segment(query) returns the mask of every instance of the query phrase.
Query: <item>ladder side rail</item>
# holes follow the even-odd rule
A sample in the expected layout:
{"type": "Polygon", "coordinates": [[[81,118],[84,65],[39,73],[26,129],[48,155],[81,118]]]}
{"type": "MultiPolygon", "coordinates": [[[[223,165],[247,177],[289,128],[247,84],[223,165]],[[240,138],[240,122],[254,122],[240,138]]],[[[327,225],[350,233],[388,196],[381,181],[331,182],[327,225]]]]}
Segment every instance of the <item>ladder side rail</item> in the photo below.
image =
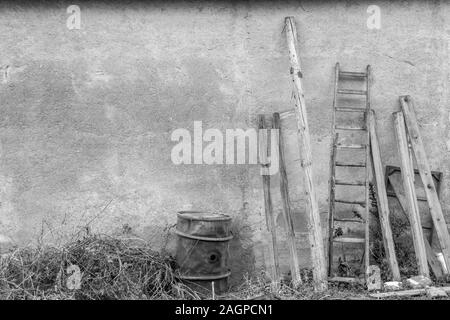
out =
{"type": "Polygon", "coordinates": [[[335,196],[335,170],[336,154],[337,148],[336,148],[338,137],[335,132],[335,123],[337,103],[337,96],[339,73],[339,63],[336,63],[335,68],[334,91],[334,96],[333,103],[331,132],[330,163],[329,195],[328,224],[329,224],[328,247],[328,276],[332,276],[331,275],[333,260],[333,246],[334,218],[335,204],[334,200],[335,196]]]}
{"type": "Polygon", "coordinates": [[[365,209],[366,216],[365,233],[365,237],[366,241],[365,246],[365,266],[366,280],[368,276],[367,272],[369,271],[370,260],[370,245],[369,247],[370,229],[370,210],[369,201],[370,203],[369,194],[369,180],[370,172],[369,168],[370,164],[370,137],[369,130],[370,110],[371,106],[370,101],[370,91],[371,71],[371,67],[369,64],[366,68],[366,112],[364,116],[365,117],[366,135],[366,156],[365,163],[366,161],[365,174],[365,184],[366,182],[365,191],[366,204],[365,209]]]}

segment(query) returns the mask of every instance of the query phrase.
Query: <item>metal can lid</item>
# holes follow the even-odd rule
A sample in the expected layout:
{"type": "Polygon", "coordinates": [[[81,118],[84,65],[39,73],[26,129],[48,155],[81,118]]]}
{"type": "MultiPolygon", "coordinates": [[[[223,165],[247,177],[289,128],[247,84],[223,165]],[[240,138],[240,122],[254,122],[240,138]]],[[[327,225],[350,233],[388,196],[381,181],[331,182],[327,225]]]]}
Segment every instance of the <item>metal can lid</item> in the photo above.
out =
{"type": "Polygon", "coordinates": [[[179,211],[177,215],[180,218],[192,220],[205,221],[227,221],[231,220],[231,217],[227,215],[219,213],[206,212],[200,211],[179,211]]]}

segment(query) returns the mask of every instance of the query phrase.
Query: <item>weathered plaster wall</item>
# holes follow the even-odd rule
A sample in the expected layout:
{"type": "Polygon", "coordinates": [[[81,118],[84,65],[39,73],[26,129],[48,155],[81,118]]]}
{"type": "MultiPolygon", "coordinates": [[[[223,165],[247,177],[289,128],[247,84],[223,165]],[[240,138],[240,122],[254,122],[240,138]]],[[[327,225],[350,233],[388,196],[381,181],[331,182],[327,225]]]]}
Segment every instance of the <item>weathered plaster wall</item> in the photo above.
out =
{"type": "MultiPolygon", "coordinates": [[[[42,235],[47,241],[58,242],[77,232],[86,232],[87,224],[91,231],[118,234],[131,233],[153,242],[155,247],[173,250],[173,237],[168,235],[178,210],[191,208],[224,212],[235,217],[237,238],[233,243],[233,267],[238,270],[261,265],[265,234],[261,181],[258,167],[246,165],[173,165],[170,160],[172,130],[179,128],[192,129],[194,120],[202,120],[204,128],[247,128],[256,126],[256,114],[289,109],[293,105],[285,36],[282,32],[285,15],[296,17],[309,121],[313,145],[315,178],[325,227],[333,76],[334,63],[338,60],[344,69],[363,70],[366,64],[372,64],[374,77],[372,105],[377,114],[383,163],[399,165],[390,113],[398,110],[398,95],[411,94],[415,99],[417,112],[432,167],[444,172],[443,201],[446,214],[450,211],[450,134],[448,101],[450,18],[450,4],[445,1],[352,2],[337,1],[321,2],[272,2],[249,2],[235,3],[182,2],[151,4],[133,2],[128,4],[95,2],[81,3],[81,30],[69,30],[66,25],[68,3],[23,4],[5,3],[0,6],[0,147],[0,233],[19,243],[27,243],[42,235]],[[376,3],[381,9],[381,30],[369,30],[366,25],[367,6],[376,3]]],[[[293,194],[300,232],[306,232],[304,206],[301,194],[301,177],[292,175],[293,194]]],[[[308,263],[308,249],[302,248],[302,262],[308,263]]],[[[274,193],[279,190],[276,176],[273,183],[274,193]]],[[[282,209],[275,195],[277,214],[282,209]]]]}

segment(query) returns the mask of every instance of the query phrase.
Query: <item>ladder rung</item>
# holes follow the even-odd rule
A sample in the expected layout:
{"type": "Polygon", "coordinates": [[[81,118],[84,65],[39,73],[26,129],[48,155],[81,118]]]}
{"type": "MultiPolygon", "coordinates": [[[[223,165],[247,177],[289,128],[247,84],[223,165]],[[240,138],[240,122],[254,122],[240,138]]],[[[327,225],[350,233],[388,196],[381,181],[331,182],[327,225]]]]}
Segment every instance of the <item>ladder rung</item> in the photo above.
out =
{"type": "Polygon", "coordinates": [[[345,112],[366,112],[366,109],[364,108],[348,107],[336,107],[336,111],[345,112]]]}
{"type": "Polygon", "coordinates": [[[333,218],[334,221],[341,222],[359,223],[364,223],[364,220],[359,219],[345,218],[333,218]]]}
{"type": "Polygon", "coordinates": [[[349,78],[353,78],[351,77],[358,78],[364,78],[366,77],[366,73],[360,72],[356,72],[340,71],[339,73],[339,77],[344,78],[344,77],[349,78]]]}
{"type": "Polygon", "coordinates": [[[331,277],[333,278],[329,278],[328,281],[333,282],[337,282],[354,283],[363,283],[364,281],[357,278],[351,277],[331,277]]]}
{"type": "Polygon", "coordinates": [[[291,116],[295,116],[295,109],[291,109],[289,110],[281,111],[279,112],[280,116],[280,120],[281,119],[289,118],[291,116]]]}
{"type": "Polygon", "coordinates": [[[364,167],[366,166],[365,163],[352,163],[340,162],[336,162],[336,166],[343,167],[364,167]]]}
{"type": "Polygon", "coordinates": [[[343,89],[339,89],[338,91],[337,89],[337,93],[341,94],[345,94],[362,95],[366,95],[366,91],[362,90],[343,89]]]}
{"type": "MultiPolygon", "coordinates": [[[[394,193],[396,192],[388,191],[387,194],[387,196],[392,197],[396,197],[398,196],[394,193]]],[[[417,196],[417,200],[420,201],[428,201],[426,197],[417,196]]]]}
{"type": "Polygon", "coordinates": [[[360,186],[364,186],[366,185],[365,181],[358,181],[348,182],[340,180],[335,180],[335,185],[345,185],[360,186]]]}
{"type": "Polygon", "coordinates": [[[333,200],[338,203],[349,204],[355,204],[360,205],[364,207],[365,207],[366,203],[361,201],[344,200],[338,199],[333,200]]]}
{"type": "Polygon", "coordinates": [[[350,145],[342,144],[337,144],[337,148],[342,149],[365,149],[366,147],[366,145],[362,144],[348,144],[350,145]]]}
{"type": "Polygon", "coordinates": [[[348,243],[365,243],[365,238],[356,238],[350,237],[338,236],[340,237],[333,238],[333,242],[348,243]]]}
{"type": "Polygon", "coordinates": [[[335,126],[335,129],[340,130],[358,131],[364,131],[366,130],[365,127],[353,127],[339,126],[335,126]]]}

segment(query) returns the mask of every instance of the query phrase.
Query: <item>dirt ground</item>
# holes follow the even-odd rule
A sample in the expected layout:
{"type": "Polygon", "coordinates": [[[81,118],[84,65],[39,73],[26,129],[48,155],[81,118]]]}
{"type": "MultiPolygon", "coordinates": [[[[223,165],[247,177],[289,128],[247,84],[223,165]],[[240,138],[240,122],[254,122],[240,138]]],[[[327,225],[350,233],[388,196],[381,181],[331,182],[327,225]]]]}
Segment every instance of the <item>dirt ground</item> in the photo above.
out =
{"type": "MultiPolygon", "coordinates": [[[[229,293],[217,298],[226,299],[239,299],[262,300],[436,300],[450,300],[450,296],[443,298],[436,298],[432,299],[425,294],[415,296],[405,297],[373,298],[371,294],[385,291],[379,291],[369,292],[361,285],[357,285],[330,283],[327,291],[323,292],[315,292],[310,282],[305,283],[295,289],[290,286],[283,284],[277,293],[272,293],[268,285],[254,280],[255,281],[246,281],[241,287],[233,289],[229,293]]],[[[447,286],[450,284],[438,283],[434,287],[447,286]]],[[[404,290],[410,289],[406,287],[404,290]]]]}

